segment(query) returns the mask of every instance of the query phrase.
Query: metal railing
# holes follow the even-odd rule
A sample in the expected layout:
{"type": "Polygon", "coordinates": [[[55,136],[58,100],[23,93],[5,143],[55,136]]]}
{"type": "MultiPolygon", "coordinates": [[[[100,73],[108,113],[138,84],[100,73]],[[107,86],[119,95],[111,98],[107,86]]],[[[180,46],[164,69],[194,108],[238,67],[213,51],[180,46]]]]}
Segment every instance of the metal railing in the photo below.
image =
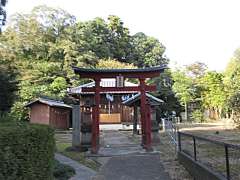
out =
{"type": "Polygon", "coordinates": [[[222,142],[201,137],[186,133],[180,132],[178,132],[178,146],[179,152],[182,152],[186,154],[194,159],[194,161],[197,161],[208,168],[212,171],[219,174],[224,177],[228,180],[240,180],[240,145],[235,145],[222,142]]]}
{"type": "Polygon", "coordinates": [[[166,119],[162,119],[163,126],[163,130],[167,133],[170,138],[170,142],[174,145],[176,151],[177,151],[178,145],[178,139],[177,141],[178,135],[178,129],[175,123],[175,120],[172,118],[168,118],[166,119]]]}

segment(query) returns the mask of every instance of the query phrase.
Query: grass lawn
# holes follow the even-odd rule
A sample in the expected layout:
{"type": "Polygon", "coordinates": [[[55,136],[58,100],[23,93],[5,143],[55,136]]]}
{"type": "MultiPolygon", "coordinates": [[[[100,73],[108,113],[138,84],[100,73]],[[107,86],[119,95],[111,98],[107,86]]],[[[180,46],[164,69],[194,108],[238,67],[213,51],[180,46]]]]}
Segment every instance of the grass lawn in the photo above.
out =
{"type": "Polygon", "coordinates": [[[60,137],[59,139],[57,134],[56,137],[56,144],[57,152],[62,154],[82,164],[96,171],[98,171],[101,165],[97,162],[93,160],[86,157],[85,158],[85,153],[83,152],[72,151],[66,150],[69,146],[70,148],[72,144],[70,142],[66,142],[66,140],[63,141],[62,142],[60,137]]]}

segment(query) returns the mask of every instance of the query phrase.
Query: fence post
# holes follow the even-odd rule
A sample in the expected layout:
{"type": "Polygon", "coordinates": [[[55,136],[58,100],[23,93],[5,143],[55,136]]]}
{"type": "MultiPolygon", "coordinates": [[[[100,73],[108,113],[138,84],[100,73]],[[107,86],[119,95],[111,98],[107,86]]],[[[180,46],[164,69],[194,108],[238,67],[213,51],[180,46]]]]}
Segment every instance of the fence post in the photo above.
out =
{"type": "Polygon", "coordinates": [[[178,132],[178,147],[180,153],[181,151],[181,136],[179,130],[178,132]]]}
{"type": "Polygon", "coordinates": [[[197,161],[196,152],[196,140],[194,136],[193,136],[194,150],[194,160],[197,161]]]}
{"type": "Polygon", "coordinates": [[[165,133],[166,129],[166,123],[165,118],[162,118],[162,124],[163,130],[165,133]]]}
{"type": "Polygon", "coordinates": [[[225,145],[225,151],[226,165],[226,171],[227,179],[230,180],[230,171],[229,162],[229,158],[228,147],[229,146],[225,145]]]}

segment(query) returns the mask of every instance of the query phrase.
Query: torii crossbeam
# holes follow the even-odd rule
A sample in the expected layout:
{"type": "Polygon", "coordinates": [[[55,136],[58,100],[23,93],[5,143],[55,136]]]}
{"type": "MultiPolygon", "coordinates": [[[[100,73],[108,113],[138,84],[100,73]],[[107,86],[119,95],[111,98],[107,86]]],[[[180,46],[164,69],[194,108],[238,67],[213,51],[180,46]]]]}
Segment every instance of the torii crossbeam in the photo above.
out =
{"type": "Polygon", "coordinates": [[[166,66],[158,66],[160,67],[155,67],[140,69],[87,69],[83,68],[73,67],[74,72],[80,75],[80,78],[89,78],[95,80],[95,87],[91,88],[83,88],[82,91],[85,92],[95,92],[94,101],[95,103],[93,108],[92,115],[92,126],[91,149],[92,153],[97,153],[99,148],[99,112],[100,96],[100,92],[115,91],[139,91],[141,94],[141,113],[142,135],[142,139],[143,147],[147,150],[151,150],[151,119],[149,106],[146,100],[146,92],[152,91],[156,91],[156,85],[146,85],[146,78],[153,78],[159,76],[166,68],[166,66]],[[135,78],[139,79],[139,86],[135,87],[126,87],[122,86],[112,87],[101,87],[100,84],[101,79],[106,78],[114,78],[118,79],[120,76],[123,80],[126,78],[135,78]]]}

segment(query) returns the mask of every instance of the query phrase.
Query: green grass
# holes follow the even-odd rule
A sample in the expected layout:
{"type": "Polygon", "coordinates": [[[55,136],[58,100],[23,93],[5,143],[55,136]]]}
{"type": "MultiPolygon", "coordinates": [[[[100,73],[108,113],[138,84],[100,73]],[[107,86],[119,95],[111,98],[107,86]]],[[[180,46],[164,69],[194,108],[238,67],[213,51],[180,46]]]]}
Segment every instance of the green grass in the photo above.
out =
{"type": "Polygon", "coordinates": [[[54,169],[53,173],[54,177],[55,180],[67,180],[76,174],[75,169],[68,165],[63,164],[62,165],[59,161],[55,160],[54,163],[54,169]]]}
{"type": "Polygon", "coordinates": [[[86,158],[84,154],[84,152],[71,151],[67,151],[66,148],[71,147],[71,143],[57,143],[56,146],[57,148],[57,152],[62,154],[82,164],[96,171],[98,171],[100,167],[100,164],[95,161],[91,159],[86,158]]]}

